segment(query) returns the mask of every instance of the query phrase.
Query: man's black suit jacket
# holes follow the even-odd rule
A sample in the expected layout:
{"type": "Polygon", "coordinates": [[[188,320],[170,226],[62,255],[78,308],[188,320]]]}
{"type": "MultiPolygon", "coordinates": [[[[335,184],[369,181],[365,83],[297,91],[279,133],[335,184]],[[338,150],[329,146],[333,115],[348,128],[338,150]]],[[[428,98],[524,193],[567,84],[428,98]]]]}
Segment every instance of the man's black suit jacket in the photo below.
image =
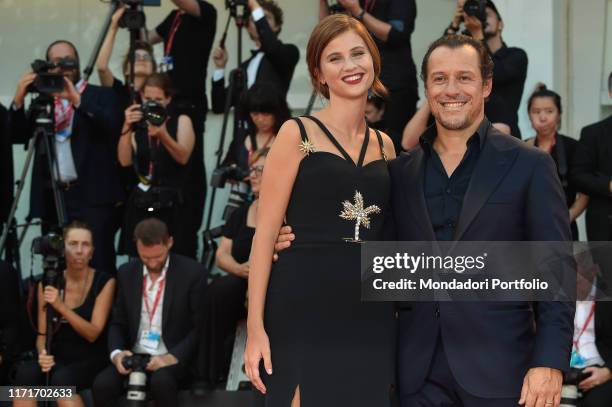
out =
{"type": "MultiPolygon", "coordinates": [[[[531,367],[547,367],[568,370],[572,341],[575,303],[549,302],[493,302],[485,303],[463,302],[422,302],[401,305],[399,313],[398,361],[398,386],[403,397],[418,391],[424,383],[440,336],[454,377],[465,390],[476,396],[486,398],[519,398],[524,375],[531,367]]],[[[465,196],[454,239],[458,241],[571,241],[569,217],[562,188],[552,159],[546,154],[498,131],[490,126],[465,196]]],[[[392,207],[395,241],[436,241],[423,194],[425,155],[420,145],[390,163],[390,171],[392,182],[392,207]]]]}
{"type": "MultiPolygon", "coordinates": [[[[111,88],[105,88],[93,85],[88,85],[81,96],[81,103],[75,112],[70,142],[78,179],[71,194],[72,198],[77,196],[78,202],[67,202],[67,204],[89,207],[113,205],[123,198],[121,185],[119,179],[119,167],[117,157],[117,145],[121,131],[122,117],[115,94],[111,88]]],[[[46,158],[42,153],[43,150],[39,144],[34,161],[30,198],[30,216],[35,218],[44,217],[52,208],[46,208],[45,204],[49,202],[50,180],[46,158]]],[[[9,113],[13,143],[28,143],[33,131],[33,123],[26,116],[26,111],[22,108],[18,110],[10,109],[9,113]]]]}
{"type": "MultiPolygon", "coordinates": [[[[282,95],[286,97],[293,75],[296,66],[299,60],[299,50],[294,44],[285,44],[278,39],[276,34],[271,29],[265,17],[255,22],[262,46],[260,50],[264,52],[264,56],[260,63],[254,83],[268,83],[277,88],[282,95]]],[[[228,95],[228,90],[225,86],[225,80],[212,81],[212,108],[215,113],[223,113],[228,95]]],[[[246,72],[249,64],[253,56],[241,64],[241,68],[246,72]]],[[[234,106],[240,101],[233,99],[231,105],[234,106]]]]}
{"type": "MultiPolygon", "coordinates": [[[[196,348],[196,328],[198,305],[203,292],[205,273],[203,268],[200,264],[189,258],[174,254],[170,254],[169,266],[167,271],[162,312],[162,338],[170,354],[174,355],[182,364],[188,364],[196,348]]],[[[108,337],[109,353],[116,349],[123,350],[131,350],[136,343],[142,308],[143,266],[141,260],[134,260],[120,267],[117,276],[117,292],[110,321],[108,337]]]]}
{"type": "Polygon", "coordinates": [[[610,181],[612,181],[612,115],[600,122],[587,126],[582,130],[580,138],[580,146],[576,152],[571,175],[574,183],[579,190],[589,196],[589,201],[586,214],[587,237],[589,241],[605,241],[612,240],[611,228],[612,224],[612,195],[610,191],[610,181]]]}

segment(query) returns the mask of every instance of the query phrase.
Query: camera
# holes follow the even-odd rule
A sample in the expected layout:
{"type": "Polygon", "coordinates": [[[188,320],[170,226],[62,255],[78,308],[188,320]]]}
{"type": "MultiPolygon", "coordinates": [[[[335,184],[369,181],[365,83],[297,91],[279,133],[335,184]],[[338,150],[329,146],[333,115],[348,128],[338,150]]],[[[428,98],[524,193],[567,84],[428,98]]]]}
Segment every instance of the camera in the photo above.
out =
{"type": "Polygon", "coordinates": [[[464,12],[469,16],[475,17],[479,19],[483,24],[483,29],[487,18],[486,11],[487,0],[466,0],[463,7],[464,12]]]}
{"type": "Polygon", "coordinates": [[[64,242],[62,236],[54,233],[49,233],[32,240],[32,254],[43,255],[43,276],[42,280],[43,286],[52,286],[58,288],[63,287],[63,277],[62,272],[65,267],[64,250],[64,242]]]}
{"type": "Polygon", "coordinates": [[[235,165],[220,167],[214,170],[211,179],[211,186],[218,188],[223,188],[228,180],[237,181],[241,181],[249,176],[249,171],[235,165]]]}
{"type": "Polygon", "coordinates": [[[142,406],[146,405],[146,392],[147,376],[145,372],[145,369],[150,360],[151,356],[147,354],[133,354],[135,355],[123,357],[122,364],[124,368],[132,371],[129,375],[127,389],[126,399],[129,406],[142,406]]]}
{"type": "Polygon", "coordinates": [[[65,70],[78,68],[78,64],[76,60],[70,57],[65,57],[56,63],[40,60],[35,60],[31,65],[32,71],[37,75],[35,80],[28,88],[28,92],[34,92],[44,94],[58,93],[64,91],[64,77],[63,73],[53,73],[48,71],[56,68],[65,69],[65,70]]]}
{"type": "Polygon", "coordinates": [[[165,107],[161,104],[155,101],[147,101],[142,104],[141,110],[143,114],[143,122],[147,122],[154,126],[158,127],[162,125],[166,120],[168,115],[165,107]]]}
{"type": "Polygon", "coordinates": [[[342,13],[346,12],[346,9],[337,1],[339,0],[332,0],[328,1],[328,9],[331,15],[332,14],[342,13]]]}
{"type": "Polygon", "coordinates": [[[560,407],[575,407],[578,403],[578,399],[582,396],[577,387],[580,382],[589,377],[589,374],[584,372],[580,369],[572,368],[565,374],[563,383],[561,396],[560,407]]]}

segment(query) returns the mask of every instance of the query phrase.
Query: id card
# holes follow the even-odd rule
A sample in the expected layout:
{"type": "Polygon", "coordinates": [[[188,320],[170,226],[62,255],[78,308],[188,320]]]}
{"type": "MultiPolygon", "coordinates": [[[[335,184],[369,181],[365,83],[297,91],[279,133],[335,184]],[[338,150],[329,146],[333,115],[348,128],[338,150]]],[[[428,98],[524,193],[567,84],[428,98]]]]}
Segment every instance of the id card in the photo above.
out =
{"type": "Polygon", "coordinates": [[[173,70],[173,57],[168,55],[167,55],[162,58],[162,59],[159,65],[159,69],[161,73],[166,73],[173,70]]]}
{"type": "Polygon", "coordinates": [[[150,189],[151,185],[147,185],[141,182],[137,185],[139,189],[140,189],[144,192],[146,192],[150,189]]]}
{"type": "Polygon", "coordinates": [[[150,352],[156,352],[160,346],[161,338],[161,333],[154,330],[143,330],[140,340],[140,345],[145,349],[150,352]]]}
{"type": "Polygon", "coordinates": [[[570,365],[570,367],[581,367],[585,364],[585,360],[580,353],[579,353],[574,350],[573,350],[571,354],[570,365]]]}

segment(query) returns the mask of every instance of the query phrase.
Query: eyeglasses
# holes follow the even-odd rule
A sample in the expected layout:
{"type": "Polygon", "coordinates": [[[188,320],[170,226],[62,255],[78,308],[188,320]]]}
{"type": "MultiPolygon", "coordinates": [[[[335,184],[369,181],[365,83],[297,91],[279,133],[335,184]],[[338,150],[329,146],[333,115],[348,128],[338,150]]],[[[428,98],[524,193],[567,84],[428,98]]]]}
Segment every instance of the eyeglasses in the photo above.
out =
{"type": "Polygon", "coordinates": [[[146,61],[152,61],[153,59],[151,55],[147,53],[135,53],[135,60],[146,61]]]}
{"type": "Polygon", "coordinates": [[[253,166],[249,168],[249,172],[250,174],[255,173],[256,176],[261,176],[263,172],[263,166],[253,166]]]}

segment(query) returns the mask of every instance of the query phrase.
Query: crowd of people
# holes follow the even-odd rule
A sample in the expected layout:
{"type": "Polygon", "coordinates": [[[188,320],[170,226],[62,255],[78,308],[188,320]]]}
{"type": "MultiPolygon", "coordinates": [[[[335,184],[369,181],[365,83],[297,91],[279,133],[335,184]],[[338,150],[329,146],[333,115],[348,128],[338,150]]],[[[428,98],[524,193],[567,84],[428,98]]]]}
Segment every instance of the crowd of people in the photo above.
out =
{"type": "MultiPolygon", "coordinates": [[[[246,319],[248,335],[243,363],[258,406],[390,406],[394,398],[402,406],[496,406],[559,407],[563,383],[577,385],[582,407],[604,407],[612,402],[612,307],[598,298],[612,283],[612,261],[574,243],[578,275],[578,302],[490,303],[362,303],[359,256],[360,241],[611,241],[612,117],[584,128],[579,138],[560,135],[563,106],[560,94],[540,83],[527,98],[527,113],[535,135],[523,141],[517,120],[529,64],[525,50],[507,46],[502,37],[505,22],[492,0],[484,1],[481,15],[465,12],[465,0],[459,0],[450,23],[431,44],[419,68],[426,99],[417,109],[419,78],[410,43],[417,16],[416,0],[319,0],[319,18],[304,54],[314,91],[328,101],[322,111],[294,118],[286,100],[301,50],[279,38],[285,20],[282,8],[274,0],[248,0],[246,30],[256,50],[231,73],[226,72],[229,51],[213,44],[218,24],[216,8],[206,0],[172,0],[176,8],[158,25],[132,44],[118,74],[108,67],[126,8],[120,5],[114,13],[96,63],[100,86],[82,80],[78,49],[68,40],[52,41],[43,57],[63,79],[63,90],[28,105],[28,96],[40,75],[30,70],[22,75],[9,108],[0,107],[0,159],[3,174],[0,214],[8,213],[12,194],[12,143],[35,147],[28,219],[40,219],[42,234],[61,230],[65,264],[55,285],[44,279],[33,287],[24,316],[2,312],[20,299],[13,295],[0,296],[0,346],[6,338],[27,338],[19,350],[34,350],[8,373],[0,357],[0,371],[16,386],[52,385],[91,389],[95,407],[115,405],[138,356],[146,356],[149,396],[160,406],[178,406],[178,391],[196,381],[212,389],[227,380],[237,323],[246,319]],[[205,123],[208,112],[207,77],[210,81],[210,107],[216,115],[234,111],[230,148],[212,177],[213,187],[228,185],[231,191],[214,260],[222,276],[214,276],[196,259],[208,184],[204,164],[205,123]],[[40,103],[46,103],[52,118],[52,137],[41,137],[40,103]],[[576,219],[585,212],[587,236],[579,236],[576,219]],[[17,335],[28,316],[35,336],[17,335]],[[338,212],[352,200],[362,213],[338,212]],[[156,58],[152,47],[163,42],[163,58],[156,58]],[[129,255],[129,261],[117,268],[118,254],[129,255]],[[206,76],[210,57],[216,69],[206,76]]],[[[84,398],[57,399],[58,406],[85,406],[84,398]]],[[[0,280],[11,281],[12,270],[1,262],[0,280]]],[[[34,400],[18,400],[14,406],[34,406],[34,400]]],[[[612,98],[612,72],[607,83],[612,98]]]]}

